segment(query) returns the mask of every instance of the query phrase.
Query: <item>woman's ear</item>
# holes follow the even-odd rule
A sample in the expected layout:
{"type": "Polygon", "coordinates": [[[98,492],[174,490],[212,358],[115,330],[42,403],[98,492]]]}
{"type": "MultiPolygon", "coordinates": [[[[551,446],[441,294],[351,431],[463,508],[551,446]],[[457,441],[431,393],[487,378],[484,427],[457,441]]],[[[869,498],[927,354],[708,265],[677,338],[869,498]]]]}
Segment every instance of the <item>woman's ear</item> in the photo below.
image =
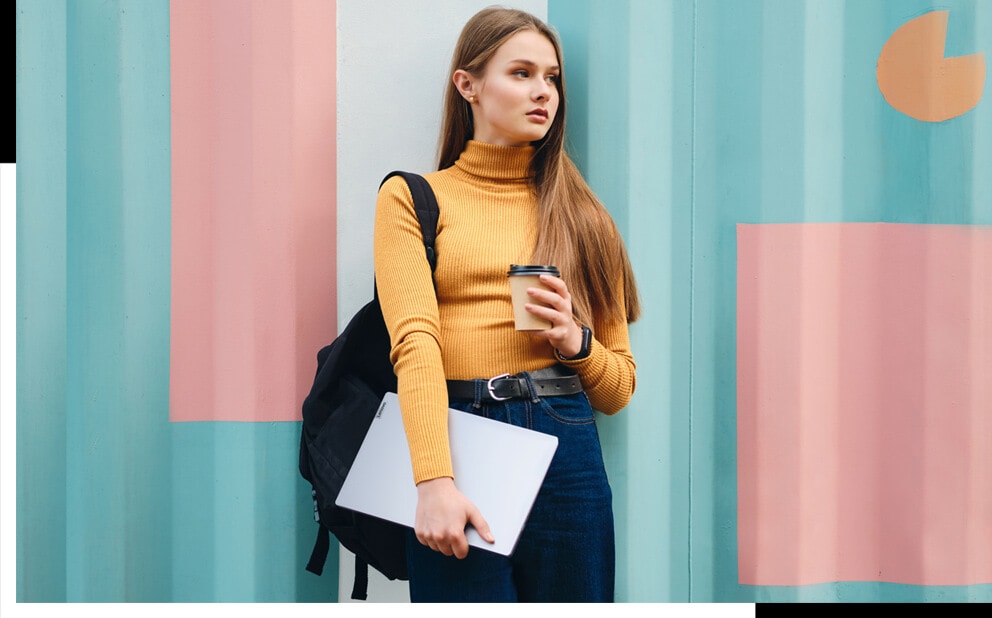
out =
{"type": "Polygon", "coordinates": [[[459,69],[453,73],[452,79],[455,86],[463,98],[470,102],[475,102],[477,94],[475,90],[475,81],[472,75],[463,69],[459,69]]]}

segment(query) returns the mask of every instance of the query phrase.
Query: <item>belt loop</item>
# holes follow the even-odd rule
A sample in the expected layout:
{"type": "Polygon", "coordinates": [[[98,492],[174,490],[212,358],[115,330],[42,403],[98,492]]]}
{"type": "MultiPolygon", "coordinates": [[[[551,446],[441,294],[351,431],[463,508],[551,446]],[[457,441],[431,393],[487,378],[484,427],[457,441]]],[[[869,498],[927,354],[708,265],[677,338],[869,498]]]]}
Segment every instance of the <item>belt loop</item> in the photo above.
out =
{"type": "Polygon", "coordinates": [[[474,397],[473,406],[476,410],[481,409],[482,405],[482,398],[486,390],[486,381],[481,379],[477,379],[473,381],[475,386],[475,393],[474,397]]]}
{"type": "Polygon", "coordinates": [[[532,380],[531,376],[529,372],[522,372],[521,377],[523,377],[526,383],[531,396],[531,402],[535,404],[539,402],[539,395],[537,390],[532,380]]]}

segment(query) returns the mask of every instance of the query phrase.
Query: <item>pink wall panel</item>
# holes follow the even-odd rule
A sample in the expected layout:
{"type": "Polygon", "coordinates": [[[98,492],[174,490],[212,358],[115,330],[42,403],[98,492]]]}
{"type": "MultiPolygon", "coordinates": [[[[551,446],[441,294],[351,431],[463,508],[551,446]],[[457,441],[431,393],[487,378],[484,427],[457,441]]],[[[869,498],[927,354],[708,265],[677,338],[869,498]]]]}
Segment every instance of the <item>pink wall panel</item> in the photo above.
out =
{"type": "Polygon", "coordinates": [[[286,2],[226,0],[173,0],[171,4],[172,262],[170,420],[289,421],[300,419],[300,405],[314,374],[316,349],[332,337],[335,327],[335,2],[324,0],[295,0],[286,2]]]}
{"type": "Polygon", "coordinates": [[[969,585],[992,580],[992,227],[852,223],[826,224],[738,225],[738,528],[740,584],[795,585],[841,581],[876,581],[923,585],[969,585]]]}

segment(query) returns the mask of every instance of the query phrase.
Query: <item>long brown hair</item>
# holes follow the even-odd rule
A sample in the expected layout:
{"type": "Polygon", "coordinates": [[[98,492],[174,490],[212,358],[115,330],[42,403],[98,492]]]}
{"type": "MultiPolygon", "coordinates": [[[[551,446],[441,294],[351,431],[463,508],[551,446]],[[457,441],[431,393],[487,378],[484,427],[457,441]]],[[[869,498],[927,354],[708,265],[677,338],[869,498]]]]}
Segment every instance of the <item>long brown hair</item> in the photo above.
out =
{"type": "MultiPolygon", "coordinates": [[[[509,38],[522,30],[532,30],[545,36],[553,45],[561,71],[556,83],[559,93],[559,106],[551,127],[543,139],[532,143],[535,149],[531,163],[532,179],[538,198],[540,230],[533,257],[534,263],[557,265],[569,287],[575,318],[593,328],[593,315],[608,320],[636,321],[640,313],[639,297],[629,258],[621,236],[612,218],[590,188],[564,150],[566,104],[564,70],[560,43],[554,31],[541,20],[526,12],[490,6],[479,12],[466,23],[457,42],[449,76],[462,69],[476,77],[482,76],[488,63],[497,50],[509,38]],[[623,305],[616,302],[616,285],[621,274],[623,281],[623,305]]],[[[449,78],[445,99],[438,153],[438,170],[452,166],[473,136],[473,119],[470,107],[449,78]]]]}

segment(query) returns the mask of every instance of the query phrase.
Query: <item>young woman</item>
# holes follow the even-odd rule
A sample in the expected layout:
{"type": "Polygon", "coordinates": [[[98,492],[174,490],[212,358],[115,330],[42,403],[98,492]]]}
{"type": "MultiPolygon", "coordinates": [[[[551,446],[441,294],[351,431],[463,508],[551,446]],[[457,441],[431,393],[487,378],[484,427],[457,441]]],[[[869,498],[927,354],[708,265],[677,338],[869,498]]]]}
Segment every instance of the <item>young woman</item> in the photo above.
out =
{"type": "Polygon", "coordinates": [[[559,601],[566,602],[612,601],[614,589],[614,534],[611,496],[592,409],[613,415],[627,405],[636,385],[627,324],[638,317],[639,302],[631,266],[618,228],[564,152],[565,94],[560,43],[549,27],[530,13],[492,7],[475,15],[464,27],[455,50],[445,102],[437,172],[425,175],[441,206],[436,245],[438,261],[433,277],[424,255],[420,230],[409,190],[402,179],[390,179],[379,192],[375,223],[375,272],[383,313],[391,336],[393,361],[418,493],[417,519],[408,544],[411,600],[415,602],[559,601]],[[484,515],[460,492],[452,471],[447,429],[448,406],[558,436],[558,449],[512,557],[468,547],[464,529],[471,524],[486,541],[494,540],[484,515]],[[530,287],[527,310],[553,324],[545,331],[515,331],[507,274],[510,264],[557,265],[562,277],[541,275],[550,291],[530,287]],[[577,384],[554,396],[543,396],[541,387],[577,384]],[[489,379],[504,374],[495,397],[489,379]]]}

